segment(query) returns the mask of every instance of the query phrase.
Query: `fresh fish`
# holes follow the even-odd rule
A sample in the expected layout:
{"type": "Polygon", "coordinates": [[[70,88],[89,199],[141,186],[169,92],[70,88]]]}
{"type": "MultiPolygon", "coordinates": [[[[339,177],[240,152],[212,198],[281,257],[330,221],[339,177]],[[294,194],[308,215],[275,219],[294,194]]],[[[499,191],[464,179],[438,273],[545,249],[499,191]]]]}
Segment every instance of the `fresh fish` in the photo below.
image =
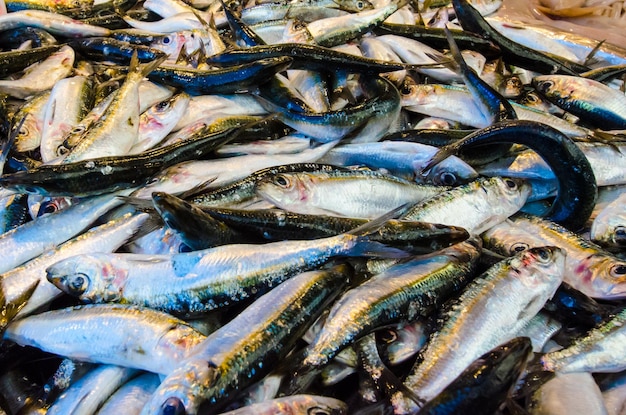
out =
{"type": "Polygon", "coordinates": [[[446,187],[418,184],[389,175],[373,171],[355,170],[314,173],[310,172],[292,173],[281,173],[261,179],[256,188],[257,194],[282,209],[302,214],[321,214],[359,218],[373,218],[405,204],[415,204],[445,190],[446,187]],[[369,202],[363,203],[365,197],[369,202]]]}
{"type": "Polygon", "coordinates": [[[149,373],[144,373],[129,381],[123,385],[111,395],[98,411],[97,415],[114,415],[122,413],[129,415],[139,415],[141,410],[160,383],[160,379],[157,375],[149,373]]]}
{"type": "Polygon", "coordinates": [[[465,413],[492,415],[506,400],[517,379],[524,369],[527,360],[532,353],[532,349],[528,338],[522,337],[516,337],[486,353],[471,364],[443,391],[418,411],[423,414],[440,415],[465,413]]]}
{"type": "Polygon", "coordinates": [[[222,415],[276,415],[287,412],[298,413],[310,413],[313,411],[320,414],[333,415],[338,415],[347,414],[348,407],[345,403],[337,399],[329,397],[309,395],[292,395],[265,401],[223,413],[222,415]]]}
{"type": "Polygon", "coordinates": [[[594,415],[608,415],[601,392],[592,375],[586,372],[578,372],[576,373],[557,373],[555,377],[539,388],[531,397],[530,409],[529,413],[533,415],[566,415],[564,414],[581,415],[585,414],[594,415]]]}
{"type": "Polygon", "coordinates": [[[227,324],[207,338],[197,349],[196,353],[184,362],[162,382],[150,401],[143,409],[142,414],[167,414],[174,410],[184,410],[186,414],[196,414],[201,403],[214,407],[234,392],[235,387],[244,387],[261,378],[271,370],[271,364],[283,358],[298,339],[314,321],[321,312],[340,292],[345,283],[347,266],[339,266],[332,269],[303,273],[287,281],[260,298],[227,324]]]}
{"type": "Polygon", "coordinates": [[[159,374],[168,375],[186,358],[187,358],[206,337],[182,321],[167,314],[142,307],[117,304],[90,304],[49,311],[17,320],[10,324],[3,337],[24,346],[36,347],[44,351],[82,361],[121,366],[144,370],[159,374]]]}
{"type": "Polygon", "coordinates": [[[551,352],[541,356],[541,364],[544,370],[553,371],[561,373],[582,372],[589,372],[596,373],[600,372],[616,373],[624,370],[626,363],[621,357],[620,351],[624,343],[624,320],[626,316],[626,312],[622,310],[616,315],[593,329],[583,337],[577,340],[570,346],[564,349],[551,352]]]}
{"type": "MultiPolygon", "coordinates": [[[[375,248],[367,236],[353,233],[346,233],[336,236],[309,241],[286,241],[264,244],[261,252],[258,245],[236,244],[172,255],[102,254],[80,255],[58,262],[47,269],[47,279],[65,292],[88,302],[118,302],[141,305],[180,315],[192,315],[205,312],[261,295],[295,274],[320,265],[337,256],[359,255],[375,248]]],[[[404,256],[395,249],[389,255],[404,256]]]]}
{"type": "Polygon", "coordinates": [[[402,219],[438,223],[465,228],[472,235],[478,235],[517,212],[524,204],[530,192],[530,188],[525,182],[510,178],[493,177],[478,179],[470,183],[443,192],[421,202],[415,204],[401,216],[402,219]]]}
{"type": "MultiPolygon", "coordinates": [[[[0,92],[4,93],[17,98],[24,98],[52,88],[56,82],[66,77],[71,73],[75,57],[75,52],[70,46],[64,46],[43,61],[29,68],[19,80],[0,80],[0,92]]],[[[9,15],[4,15],[0,17],[0,28],[2,25],[1,19],[9,15]]],[[[15,14],[20,12],[10,13],[15,14]]]]}
{"type": "Polygon", "coordinates": [[[0,30],[4,31],[25,26],[40,28],[46,30],[52,34],[70,37],[108,36],[111,32],[106,28],[90,25],[63,15],[55,13],[39,10],[21,10],[10,13],[7,13],[0,16],[0,30]]]}
{"type": "Polygon", "coordinates": [[[626,244],[626,193],[623,193],[620,197],[606,206],[596,217],[593,222],[590,231],[590,239],[601,245],[611,248],[624,248],[626,244]]]}
{"type": "Polygon", "coordinates": [[[147,215],[133,215],[129,214],[87,231],[55,248],[49,250],[22,265],[0,275],[0,286],[6,297],[13,300],[24,294],[32,284],[38,282],[38,286],[30,297],[28,302],[21,312],[20,316],[27,315],[41,308],[62,294],[57,288],[47,282],[45,268],[63,259],[77,254],[97,251],[102,252],[112,252],[125,243],[147,219],[147,215]]]}
{"type": "Polygon", "coordinates": [[[21,128],[18,128],[13,148],[17,151],[23,153],[32,151],[40,147],[44,122],[46,105],[50,97],[50,91],[45,91],[36,95],[25,101],[13,118],[14,119],[13,128],[17,129],[17,124],[21,123],[21,128]]]}
{"type": "Polygon", "coordinates": [[[93,222],[104,213],[122,203],[110,194],[90,199],[71,207],[46,216],[42,216],[13,230],[0,235],[0,252],[2,252],[3,260],[0,268],[0,272],[4,273],[32,258],[43,253],[51,247],[59,244],[82,232],[93,222]]]}
{"type": "Polygon", "coordinates": [[[567,111],[600,128],[608,130],[626,129],[626,98],[622,92],[613,89],[597,81],[581,77],[562,75],[544,75],[533,78],[533,86],[550,101],[567,111]]]}
{"type": "Polygon", "coordinates": [[[72,163],[101,157],[126,155],[137,139],[139,127],[139,82],[159,64],[160,60],[154,61],[144,65],[140,65],[135,54],[133,55],[128,74],[123,84],[100,118],[86,131],[77,144],[64,159],[63,163],[72,163]]]}
{"type": "Polygon", "coordinates": [[[91,109],[93,105],[94,93],[91,80],[84,76],[75,76],[58,81],[51,90],[45,111],[42,128],[40,151],[43,163],[51,162],[59,157],[58,148],[63,144],[67,134],[81,122],[91,109]]]}
{"type": "Polygon", "coordinates": [[[565,281],[576,289],[593,298],[619,299],[624,296],[624,278],[626,274],[626,263],[608,252],[578,235],[571,232],[555,223],[535,217],[519,214],[511,218],[511,222],[503,222],[490,229],[485,235],[485,240],[490,239],[503,241],[509,255],[527,248],[550,244],[558,246],[567,252],[565,281]]]}
{"type": "MultiPolygon", "coordinates": [[[[476,359],[494,347],[515,337],[518,331],[542,308],[544,303],[550,298],[563,279],[565,255],[561,249],[554,247],[542,247],[529,250],[495,264],[479,277],[471,282],[459,298],[444,315],[444,320],[440,329],[434,332],[422,354],[423,360],[414,367],[403,383],[421,399],[427,402],[431,400],[441,392],[476,359]],[[465,351],[461,356],[458,352],[459,348],[465,351]]],[[[416,403],[404,398],[394,397],[392,401],[397,411],[405,412],[416,408],[416,403]]]]}
{"type": "MultiPolygon", "coordinates": [[[[150,183],[134,192],[131,196],[146,199],[151,198],[152,193],[157,191],[176,194],[210,182],[209,189],[215,190],[223,186],[229,185],[250,175],[257,171],[267,168],[283,165],[287,163],[304,163],[315,162],[337,143],[331,142],[321,146],[303,151],[295,155],[290,154],[260,155],[247,155],[221,159],[192,161],[178,164],[166,169],[153,177],[150,183]]],[[[202,196],[198,195],[192,202],[203,205],[202,196]]],[[[219,206],[230,205],[220,197],[217,202],[219,206]]],[[[245,197],[251,200],[255,195],[253,191],[245,197]]],[[[204,198],[204,204],[209,204],[208,198],[204,198]]]]}
{"type": "Polygon", "coordinates": [[[348,291],[333,305],[322,329],[310,345],[305,349],[303,362],[296,370],[297,374],[325,365],[342,349],[364,335],[380,327],[395,323],[412,321],[419,317],[427,316],[432,309],[438,307],[453,293],[463,287],[472,276],[472,272],[480,253],[480,244],[474,239],[395,266],[348,291]]]}
{"type": "Polygon", "coordinates": [[[183,92],[166,100],[156,104],[141,114],[139,118],[139,127],[136,141],[128,152],[128,154],[138,154],[151,148],[161,142],[180,120],[187,108],[190,98],[188,94],[183,92]]]}
{"type": "Polygon", "coordinates": [[[51,415],[59,415],[71,413],[78,415],[87,415],[95,413],[98,408],[105,402],[114,391],[138,374],[138,370],[108,365],[101,365],[92,370],[62,393],[46,412],[51,415]]]}
{"type": "Polygon", "coordinates": [[[332,148],[319,162],[344,166],[357,165],[365,165],[371,168],[384,169],[394,175],[421,183],[427,183],[446,186],[452,186],[465,183],[478,177],[475,170],[459,158],[449,158],[424,174],[421,173],[426,164],[438,149],[435,147],[417,143],[394,141],[385,141],[373,143],[347,144],[332,148]]]}

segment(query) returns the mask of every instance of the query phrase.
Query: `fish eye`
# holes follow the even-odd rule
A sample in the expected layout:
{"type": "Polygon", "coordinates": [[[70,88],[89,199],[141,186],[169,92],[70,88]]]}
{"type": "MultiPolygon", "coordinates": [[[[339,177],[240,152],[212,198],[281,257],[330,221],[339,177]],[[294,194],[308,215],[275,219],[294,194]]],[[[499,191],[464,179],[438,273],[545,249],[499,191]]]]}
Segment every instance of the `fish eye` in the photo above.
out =
{"type": "Polygon", "coordinates": [[[626,227],[624,226],[617,226],[615,229],[614,233],[617,238],[621,240],[626,238],[626,227]]]}
{"type": "Polygon", "coordinates": [[[40,209],[38,216],[42,216],[42,215],[56,212],[58,210],[58,206],[54,203],[50,202],[52,203],[48,203],[42,210],[40,209]]]}
{"type": "Polygon", "coordinates": [[[169,397],[161,406],[160,415],[185,415],[186,411],[183,402],[179,398],[175,397],[169,397]]]}
{"type": "Polygon", "coordinates": [[[385,330],[380,332],[380,340],[385,343],[389,344],[392,343],[397,340],[398,336],[396,331],[394,330],[385,330]]]}
{"type": "Polygon", "coordinates": [[[626,276],[626,264],[616,264],[611,267],[610,272],[612,276],[617,277],[622,277],[626,276]]]}
{"type": "Polygon", "coordinates": [[[24,126],[19,130],[18,135],[19,136],[26,136],[30,134],[29,129],[25,126],[24,126]]]}
{"type": "Polygon", "coordinates": [[[290,180],[284,176],[282,175],[278,175],[274,181],[278,186],[284,187],[288,187],[290,184],[290,180]]]}
{"type": "MultiPolygon", "coordinates": [[[[538,250],[537,251],[537,257],[540,261],[544,263],[549,261],[550,259],[550,253],[548,249],[543,248],[538,250]]],[[[625,269],[626,271],[626,266],[625,269]]]]}
{"type": "Polygon", "coordinates": [[[400,91],[402,95],[407,95],[411,94],[412,90],[411,85],[405,82],[405,83],[402,84],[402,87],[400,91]]]}
{"type": "Polygon", "coordinates": [[[356,8],[359,10],[362,10],[365,6],[365,5],[362,1],[358,1],[356,4],[356,8]]]}
{"type": "Polygon", "coordinates": [[[532,93],[530,93],[526,95],[524,99],[526,102],[534,104],[540,102],[538,96],[532,93]]]}
{"type": "Polygon", "coordinates": [[[57,148],[57,154],[58,156],[62,156],[67,155],[70,151],[68,148],[62,145],[57,148]]]}
{"type": "Polygon", "coordinates": [[[528,249],[529,247],[530,246],[526,243],[522,242],[518,242],[514,244],[513,244],[510,249],[511,253],[516,253],[524,251],[528,249]]]}
{"type": "Polygon", "coordinates": [[[545,92],[553,88],[555,82],[548,80],[540,82],[537,85],[537,89],[542,92],[545,92]]]}
{"type": "Polygon", "coordinates": [[[517,189],[517,184],[514,180],[510,179],[505,179],[504,182],[507,185],[508,189],[514,190],[517,189]]]}
{"type": "Polygon", "coordinates": [[[162,39],[162,43],[167,45],[167,43],[168,45],[171,41],[170,37],[165,37],[162,39]]]}
{"type": "Polygon", "coordinates": [[[451,186],[457,183],[457,178],[454,173],[448,172],[443,172],[440,176],[440,180],[441,184],[447,186],[451,186]]]}
{"type": "Polygon", "coordinates": [[[73,292],[82,293],[87,290],[88,282],[88,278],[86,274],[78,273],[73,275],[69,276],[68,281],[68,288],[73,292]]]}
{"type": "Polygon", "coordinates": [[[86,128],[85,127],[84,125],[79,125],[72,129],[70,133],[73,134],[80,134],[84,132],[86,128]]]}
{"type": "Polygon", "coordinates": [[[167,110],[170,106],[170,102],[168,101],[163,101],[157,104],[156,103],[155,109],[158,111],[163,111],[167,110]]]}
{"type": "Polygon", "coordinates": [[[307,415],[329,415],[330,413],[330,411],[328,409],[317,406],[306,409],[308,410],[307,411],[307,415]]]}

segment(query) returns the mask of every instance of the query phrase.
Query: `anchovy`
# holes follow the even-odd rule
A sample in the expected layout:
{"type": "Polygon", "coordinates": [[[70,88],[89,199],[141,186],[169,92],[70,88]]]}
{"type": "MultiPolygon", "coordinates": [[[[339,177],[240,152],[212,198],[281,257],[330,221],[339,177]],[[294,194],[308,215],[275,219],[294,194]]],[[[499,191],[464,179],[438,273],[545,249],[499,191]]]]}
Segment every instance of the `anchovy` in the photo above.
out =
{"type": "Polygon", "coordinates": [[[0,16],[0,30],[4,31],[16,28],[27,26],[35,27],[47,30],[52,34],[71,37],[109,36],[111,32],[108,29],[87,24],[75,19],[55,13],[39,10],[20,10],[0,16]]]}
{"type": "Polygon", "coordinates": [[[123,385],[108,398],[106,402],[102,405],[98,411],[98,415],[114,415],[122,413],[131,414],[138,414],[149,399],[160,383],[160,379],[157,375],[150,373],[144,373],[129,381],[123,385]]]}

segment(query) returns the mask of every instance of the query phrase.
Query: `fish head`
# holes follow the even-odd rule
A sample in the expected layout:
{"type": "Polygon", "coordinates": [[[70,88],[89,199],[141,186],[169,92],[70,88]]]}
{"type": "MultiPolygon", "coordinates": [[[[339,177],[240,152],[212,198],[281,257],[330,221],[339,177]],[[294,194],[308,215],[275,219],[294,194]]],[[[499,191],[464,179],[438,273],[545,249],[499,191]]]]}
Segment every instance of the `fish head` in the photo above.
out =
{"type": "Polygon", "coordinates": [[[306,204],[313,192],[311,190],[312,179],[305,173],[300,174],[278,173],[267,176],[258,182],[256,191],[261,197],[277,206],[287,210],[293,210],[294,207],[304,204],[306,204]]]}
{"type": "Polygon", "coordinates": [[[626,298],[626,261],[620,259],[607,253],[603,254],[592,255],[582,261],[576,266],[575,270],[577,281],[573,286],[585,294],[596,299],[602,299],[613,300],[626,298]]]}
{"type": "Polygon", "coordinates": [[[175,415],[196,415],[202,402],[212,403],[210,394],[211,390],[219,379],[219,371],[216,365],[208,359],[198,356],[183,361],[179,367],[169,374],[155,391],[150,399],[143,408],[142,414],[175,415]]]}
{"type": "Polygon", "coordinates": [[[302,396],[302,399],[293,399],[293,407],[290,411],[286,408],[290,413],[292,409],[294,413],[312,415],[337,415],[346,414],[348,407],[344,402],[334,398],[321,396],[302,396]]]}
{"type": "Polygon", "coordinates": [[[526,181],[522,179],[505,177],[501,178],[494,177],[494,178],[500,189],[500,193],[506,197],[509,200],[521,208],[525,203],[532,191],[531,185],[526,181]]]}
{"type": "Polygon", "coordinates": [[[513,256],[532,247],[536,247],[545,245],[545,241],[530,233],[510,220],[507,220],[492,227],[482,234],[483,242],[486,248],[505,256],[513,256]]]}
{"type": "Polygon", "coordinates": [[[563,280],[565,265],[565,251],[558,247],[554,246],[541,246],[527,249],[521,252],[509,260],[514,277],[519,280],[522,284],[530,289],[535,289],[539,288],[541,291],[550,292],[549,297],[551,297],[563,280]]]}
{"type": "Polygon", "coordinates": [[[573,77],[565,75],[542,75],[533,78],[532,83],[533,87],[541,94],[551,100],[568,100],[576,91],[577,86],[573,83],[567,81],[573,77]]]}
{"type": "Polygon", "coordinates": [[[46,269],[47,279],[63,292],[88,302],[95,303],[119,301],[124,284],[128,276],[127,267],[122,266],[109,255],[105,254],[82,254],[59,261],[46,269]]]}
{"type": "Polygon", "coordinates": [[[457,186],[468,183],[478,177],[478,173],[469,165],[461,159],[455,156],[451,156],[424,172],[426,176],[421,178],[426,180],[426,182],[441,186],[457,186]]]}

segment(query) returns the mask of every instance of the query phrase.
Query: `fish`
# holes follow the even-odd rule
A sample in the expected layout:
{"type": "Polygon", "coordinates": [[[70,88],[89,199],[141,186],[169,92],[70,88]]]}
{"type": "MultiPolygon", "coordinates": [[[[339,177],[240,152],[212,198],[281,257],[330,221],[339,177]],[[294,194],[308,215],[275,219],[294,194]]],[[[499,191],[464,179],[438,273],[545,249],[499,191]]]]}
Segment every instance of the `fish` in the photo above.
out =
{"type": "Polygon", "coordinates": [[[238,387],[245,387],[269,372],[270,362],[283,358],[290,347],[322,311],[323,307],[339,294],[349,271],[344,264],[330,269],[302,273],[285,282],[260,298],[227,324],[207,338],[198,348],[196,353],[184,362],[164,380],[143,409],[141,414],[166,414],[173,410],[183,410],[188,414],[196,414],[201,403],[214,407],[218,405],[238,387]],[[226,332],[231,333],[228,337],[222,335],[226,332]]]}
{"type": "Polygon", "coordinates": [[[171,373],[206,337],[182,321],[167,314],[142,307],[117,304],[89,304],[45,312],[19,319],[10,324],[4,334],[4,339],[8,339],[22,346],[36,347],[41,350],[81,361],[127,367],[144,370],[163,375],[171,373]]]}
{"type": "MultiPolygon", "coordinates": [[[[404,380],[404,384],[425,402],[432,400],[476,359],[494,347],[515,337],[519,329],[539,311],[556,290],[563,279],[565,254],[561,249],[553,246],[546,246],[521,252],[515,256],[498,262],[470,283],[457,300],[443,315],[443,323],[430,339],[422,353],[423,359],[413,367],[410,373],[404,380]],[[459,348],[464,350],[463,356],[456,353],[459,348]]],[[[392,397],[392,402],[396,411],[406,412],[422,406],[400,395],[392,397]]]]}

